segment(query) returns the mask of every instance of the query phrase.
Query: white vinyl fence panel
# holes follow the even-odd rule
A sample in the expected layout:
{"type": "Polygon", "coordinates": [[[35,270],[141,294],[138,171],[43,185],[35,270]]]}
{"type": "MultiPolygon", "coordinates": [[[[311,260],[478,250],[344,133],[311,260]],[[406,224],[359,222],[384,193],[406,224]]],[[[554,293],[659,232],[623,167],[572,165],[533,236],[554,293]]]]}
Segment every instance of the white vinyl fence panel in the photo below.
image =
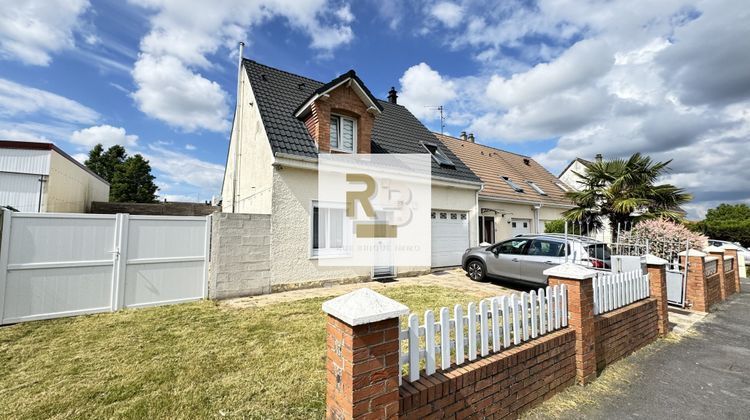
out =
{"type": "Polygon", "coordinates": [[[210,223],[207,217],[148,216],[34,213],[13,213],[6,210],[3,214],[2,237],[0,244],[0,323],[5,324],[26,321],[117,310],[123,308],[166,304],[202,299],[206,294],[210,223]]]}
{"type": "Polygon", "coordinates": [[[408,381],[412,382],[419,378],[422,361],[426,375],[433,375],[437,368],[448,369],[452,364],[459,365],[522,343],[567,326],[567,289],[565,284],[525,293],[494,297],[480,301],[478,306],[473,302],[468,304],[465,312],[462,305],[455,305],[453,311],[444,307],[438,311],[439,318],[436,322],[434,311],[429,310],[425,312],[422,325],[418,314],[411,314],[408,319],[407,329],[401,331],[399,340],[407,344],[406,350],[402,345],[399,363],[400,367],[408,365],[408,381]]]}
{"type": "Polygon", "coordinates": [[[593,279],[594,302],[594,315],[602,314],[625,306],[637,301],[650,297],[649,274],[643,274],[641,270],[612,274],[599,275],[593,279]]]}

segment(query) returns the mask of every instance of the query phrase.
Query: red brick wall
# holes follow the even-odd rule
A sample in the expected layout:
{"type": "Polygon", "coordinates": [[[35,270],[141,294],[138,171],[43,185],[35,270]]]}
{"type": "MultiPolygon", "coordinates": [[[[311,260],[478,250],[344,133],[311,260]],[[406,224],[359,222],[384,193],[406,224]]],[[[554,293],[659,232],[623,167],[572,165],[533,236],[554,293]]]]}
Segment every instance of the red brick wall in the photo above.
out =
{"type": "Polygon", "coordinates": [[[707,302],[708,308],[722,301],[721,292],[721,276],[720,271],[724,271],[720,261],[718,268],[719,272],[710,277],[706,277],[707,302]]]}
{"type": "Polygon", "coordinates": [[[575,332],[567,328],[468,364],[440,372],[412,383],[404,382],[400,389],[400,400],[399,417],[408,419],[435,418],[459,418],[474,417],[478,418],[514,416],[540,403],[575,382],[575,332]]]}
{"type": "Polygon", "coordinates": [[[597,371],[601,372],[606,366],[624,357],[638,349],[656,340],[659,332],[657,309],[657,299],[649,298],[624,307],[595,317],[596,343],[596,355],[597,371]]]}
{"type": "MultiPolygon", "coordinates": [[[[693,310],[705,312],[708,312],[707,291],[704,273],[704,263],[702,257],[689,257],[689,266],[687,271],[686,292],[686,300],[693,310]]],[[[685,257],[680,257],[682,264],[685,264],[685,257]]]]}
{"type": "Polygon", "coordinates": [[[312,113],[304,120],[310,134],[317,143],[319,152],[330,152],[330,114],[342,115],[354,118],[357,122],[357,153],[371,154],[371,134],[375,116],[367,111],[367,107],[354,90],[345,84],[330,92],[328,99],[318,99],[311,106],[312,113]]]}

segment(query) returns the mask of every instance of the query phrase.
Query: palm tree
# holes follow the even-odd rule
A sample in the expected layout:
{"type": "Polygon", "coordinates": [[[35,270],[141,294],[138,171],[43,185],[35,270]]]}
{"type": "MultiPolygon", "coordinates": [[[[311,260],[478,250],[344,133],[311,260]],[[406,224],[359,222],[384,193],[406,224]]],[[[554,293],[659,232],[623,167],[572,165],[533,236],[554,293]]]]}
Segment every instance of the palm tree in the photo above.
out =
{"type": "Polygon", "coordinates": [[[608,217],[611,227],[631,225],[641,219],[662,218],[676,221],[682,218],[679,206],[690,201],[693,197],[682,189],[669,184],[656,185],[656,181],[667,172],[671,160],[664,162],[655,162],[649,157],[637,153],[626,159],[598,160],[587,165],[587,170],[584,174],[576,173],[579,177],[580,190],[567,193],[568,198],[572,200],[576,207],[566,211],[563,216],[568,220],[595,229],[602,229],[602,217],[608,217]]]}

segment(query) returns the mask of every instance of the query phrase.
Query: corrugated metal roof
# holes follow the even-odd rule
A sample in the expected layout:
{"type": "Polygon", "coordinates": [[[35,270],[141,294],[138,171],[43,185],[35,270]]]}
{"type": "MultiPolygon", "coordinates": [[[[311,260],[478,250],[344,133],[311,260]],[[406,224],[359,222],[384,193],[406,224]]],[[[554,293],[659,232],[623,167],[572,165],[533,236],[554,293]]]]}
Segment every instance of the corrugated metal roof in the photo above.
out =
{"type": "Polygon", "coordinates": [[[50,150],[19,149],[17,148],[0,148],[0,172],[7,172],[23,174],[48,175],[50,170],[50,150]]]}

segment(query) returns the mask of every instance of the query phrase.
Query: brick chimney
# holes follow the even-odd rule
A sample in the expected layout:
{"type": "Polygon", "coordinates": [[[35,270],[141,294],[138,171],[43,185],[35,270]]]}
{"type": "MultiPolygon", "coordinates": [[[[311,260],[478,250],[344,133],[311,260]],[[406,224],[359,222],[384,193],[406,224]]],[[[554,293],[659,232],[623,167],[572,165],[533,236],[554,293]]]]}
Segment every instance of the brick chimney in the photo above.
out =
{"type": "Polygon", "coordinates": [[[388,93],[388,101],[393,104],[397,104],[397,99],[398,97],[397,92],[395,89],[395,87],[391,87],[391,88],[388,93]]]}
{"type": "Polygon", "coordinates": [[[466,141],[467,139],[467,135],[465,131],[462,131],[460,134],[459,138],[463,141],[466,141]]]}
{"type": "Polygon", "coordinates": [[[468,141],[472,143],[476,142],[475,141],[475,138],[473,133],[469,133],[468,137],[468,141]]]}

